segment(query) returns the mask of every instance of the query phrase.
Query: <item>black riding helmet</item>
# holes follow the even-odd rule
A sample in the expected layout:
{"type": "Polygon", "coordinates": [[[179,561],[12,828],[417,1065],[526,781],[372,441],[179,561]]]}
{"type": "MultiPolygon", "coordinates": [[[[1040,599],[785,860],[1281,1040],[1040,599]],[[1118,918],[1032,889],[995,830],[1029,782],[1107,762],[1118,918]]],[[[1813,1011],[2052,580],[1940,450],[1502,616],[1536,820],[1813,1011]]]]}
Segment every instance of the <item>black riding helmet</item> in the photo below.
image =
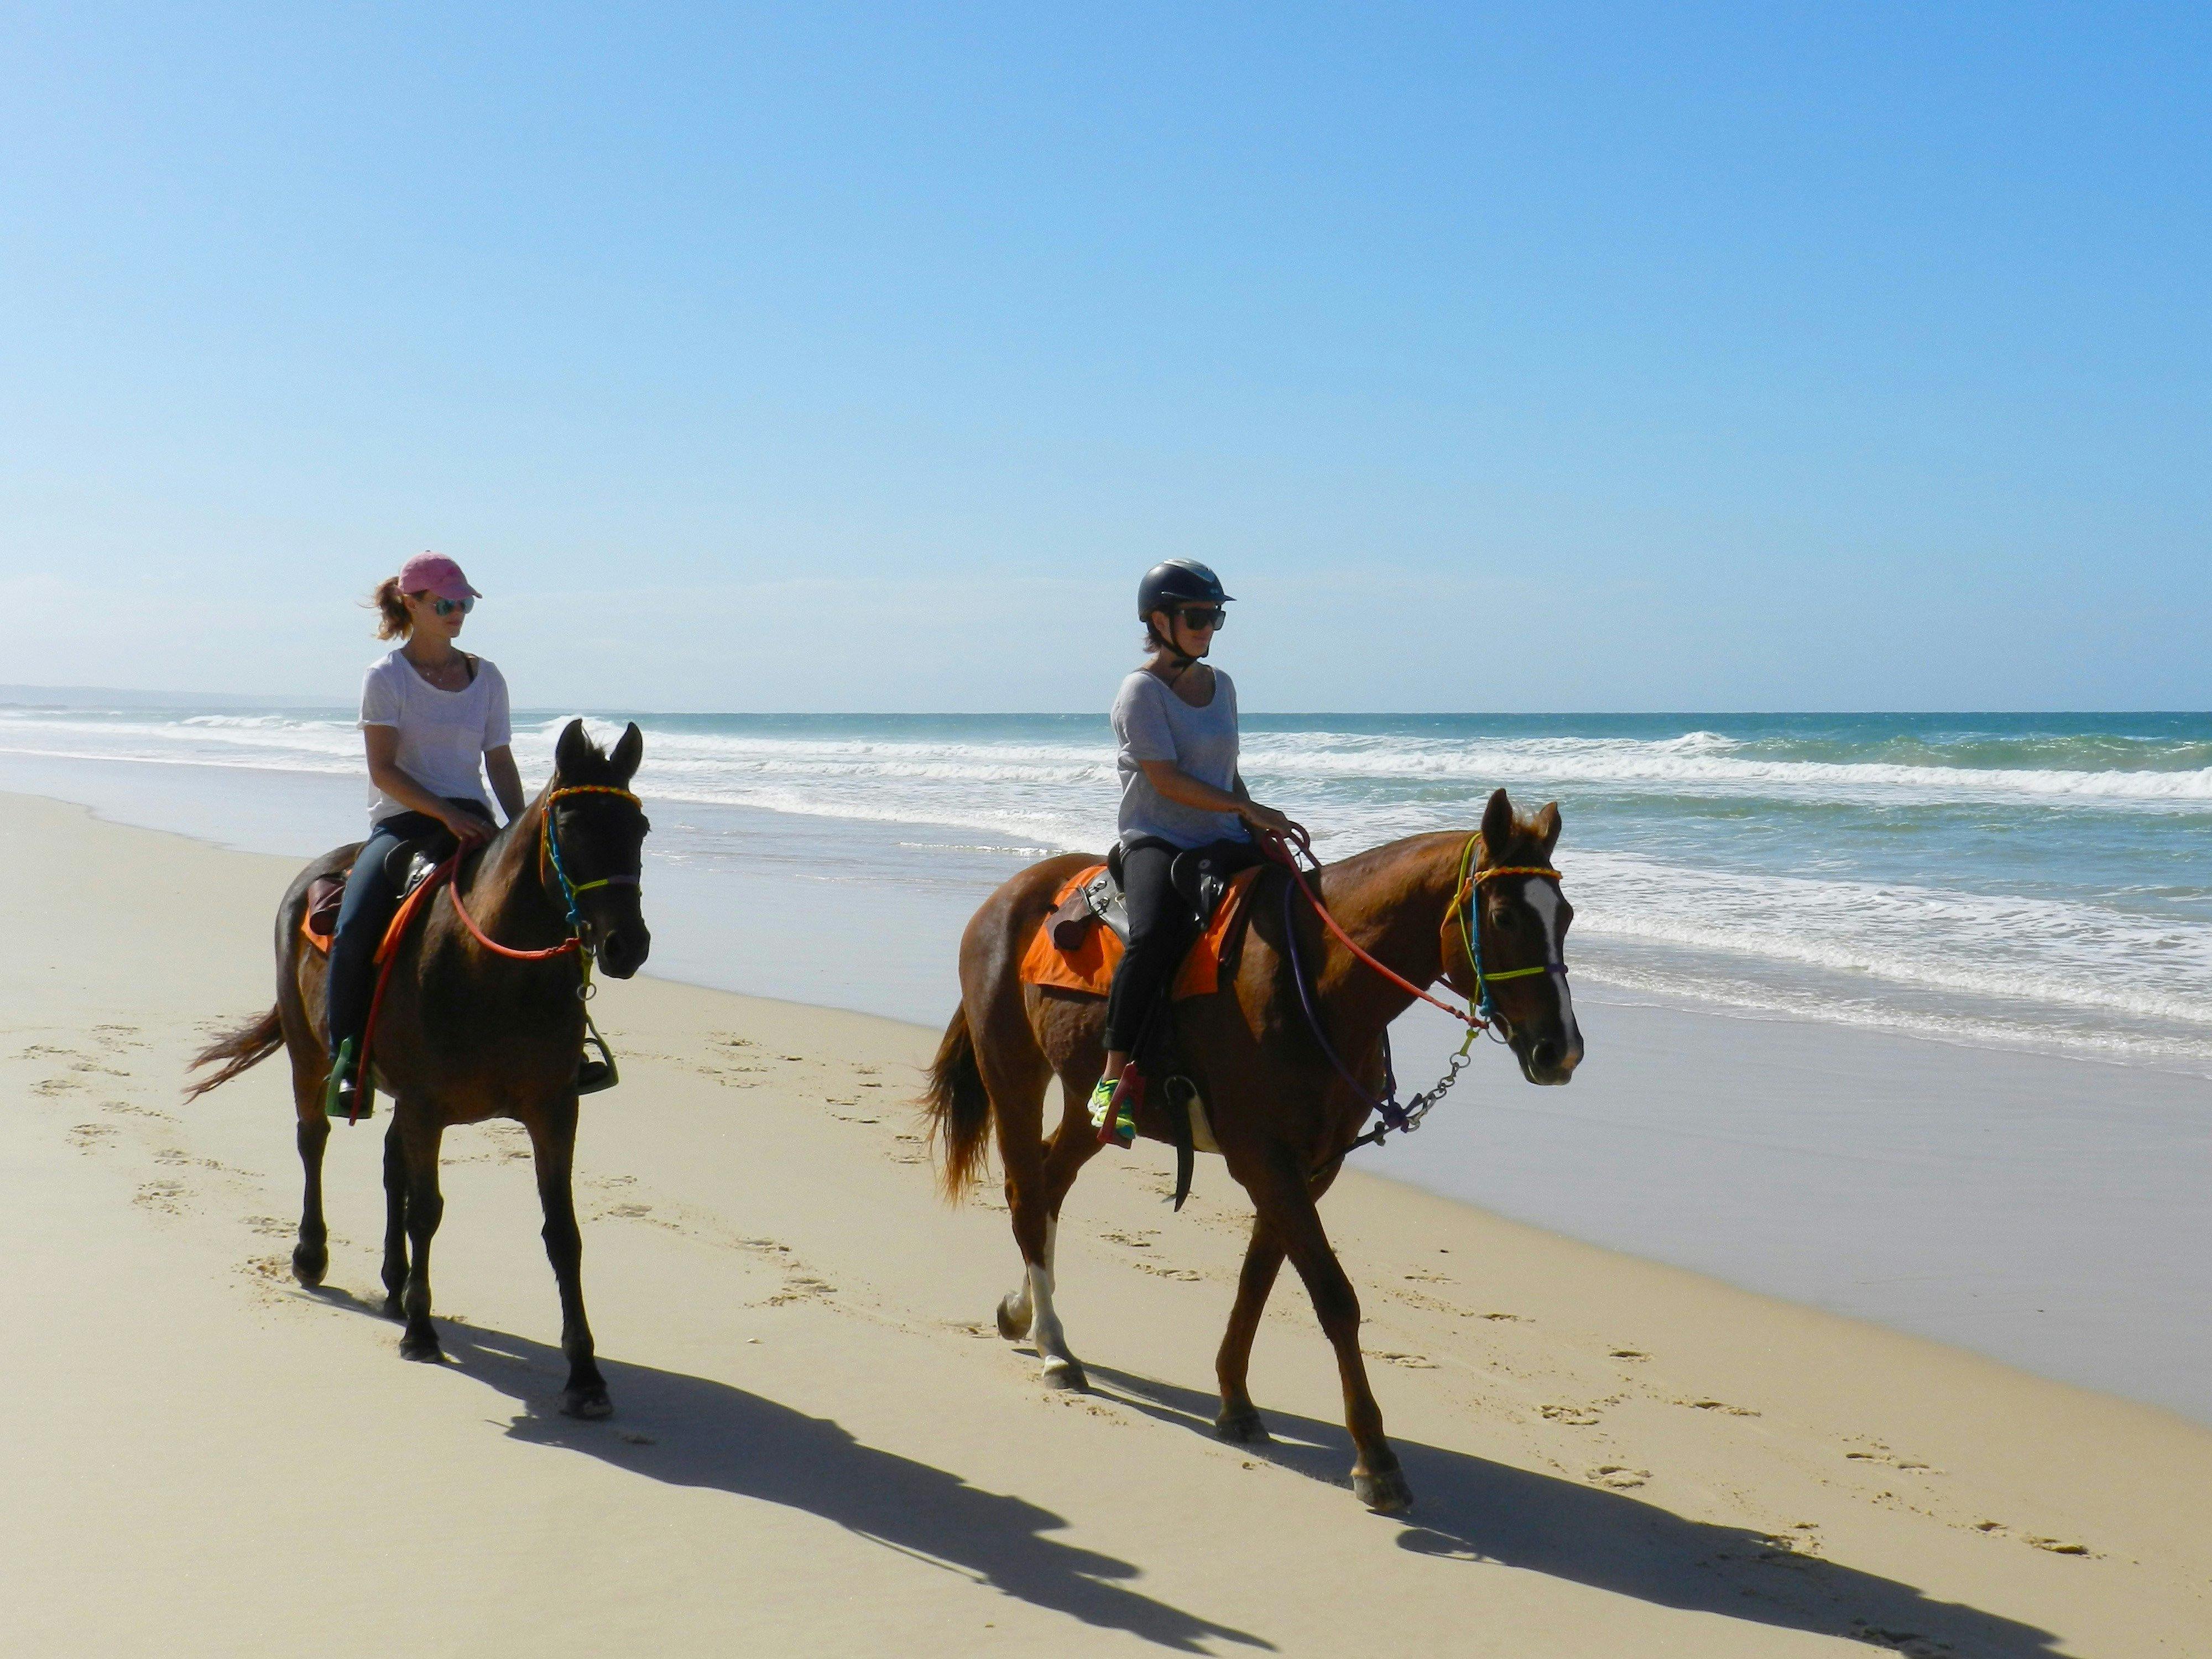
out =
{"type": "Polygon", "coordinates": [[[1174,609],[1177,604],[1188,602],[1224,604],[1233,599],[1224,592],[1219,579],[1210,568],[1193,559],[1176,558],[1154,565],[1141,580],[1138,595],[1138,616],[1148,623],[1153,611],[1174,609]]]}

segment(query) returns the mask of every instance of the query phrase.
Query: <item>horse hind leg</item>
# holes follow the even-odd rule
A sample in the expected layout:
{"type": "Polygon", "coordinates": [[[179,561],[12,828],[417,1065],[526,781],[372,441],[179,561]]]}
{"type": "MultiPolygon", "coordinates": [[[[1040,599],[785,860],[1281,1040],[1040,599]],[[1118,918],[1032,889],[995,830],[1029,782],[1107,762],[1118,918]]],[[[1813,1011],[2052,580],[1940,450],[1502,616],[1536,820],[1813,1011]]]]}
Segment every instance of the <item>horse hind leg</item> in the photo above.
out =
{"type": "Polygon", "coordinates": [[[1056,1251],[1056,1218],[1041,1133],[1042,1095],[1049,1076],[1038,1055],[1039,1077],[1006,1078],[986,1060],[982,1066],[987,1091],[993,1100],[1011,1223],[1025,1267],[1022,1284],[1000,1303],[996,1321],[1002,1335],[1017,1341],[1027,1339],[1042,1361],[1042,1378],[1048,1387],[1079,1390],[1087,1388],[1087,1376],[1070,1349],[1054,1304],[1054,1260],[1056,1251]],[[1020,1102],[1010,1111],[1003,1103],[1020,1102]]]}
{"type": "Polygon", "coordinates": [[[294,1060],[294,1087],[298,1119],[295,1138],[303,1171],[302,1210],[291,1261],[293,1273],[301,1285],[312,1288],[321,1285],[328,1269],[328,1232],[324,1205],[324,1162],[331,1127],[322,1106],[321,1077],[302,1077],[307,1068],[294,1060]]]}

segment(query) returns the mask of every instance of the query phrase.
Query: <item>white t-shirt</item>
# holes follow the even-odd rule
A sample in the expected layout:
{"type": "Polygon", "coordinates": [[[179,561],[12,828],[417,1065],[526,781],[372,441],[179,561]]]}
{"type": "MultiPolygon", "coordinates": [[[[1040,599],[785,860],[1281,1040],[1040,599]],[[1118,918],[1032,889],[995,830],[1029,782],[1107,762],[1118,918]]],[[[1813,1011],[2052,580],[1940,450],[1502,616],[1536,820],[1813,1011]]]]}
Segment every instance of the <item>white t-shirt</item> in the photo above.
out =
{"type": "MultiPolygon", "coordinates": [[[[511,744],[508,690],[500,671],[488,660],[477,658],[475,676],[465,689],[449,693],[428,684],[398,648],[369,666],[362,684],[360,725],[392,726],[399,732],[396,761],[400,769],[429,793],[441,798],[471,798],[491,805],[480,769],[483,754],[511,744]]],[[[369,786],[371,824],[413,808],[385,794],[373,781],[369,786]]]]}

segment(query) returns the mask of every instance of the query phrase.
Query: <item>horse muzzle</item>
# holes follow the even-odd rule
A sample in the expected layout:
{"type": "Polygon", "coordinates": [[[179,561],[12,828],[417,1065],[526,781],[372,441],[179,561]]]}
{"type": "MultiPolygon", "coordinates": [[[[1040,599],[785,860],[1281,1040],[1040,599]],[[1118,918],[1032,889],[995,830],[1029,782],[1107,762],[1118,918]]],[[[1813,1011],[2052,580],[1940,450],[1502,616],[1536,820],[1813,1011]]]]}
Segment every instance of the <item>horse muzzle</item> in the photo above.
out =
{"type": "Polygon", "coordinates": [[[610,929],[602,930],[587,923],[585,929],[586,946],[591,949],[599,969],[611,979],[628,980],[641,968],[650,953],[651,933],[641,921],[623,922],[610,929]]]}

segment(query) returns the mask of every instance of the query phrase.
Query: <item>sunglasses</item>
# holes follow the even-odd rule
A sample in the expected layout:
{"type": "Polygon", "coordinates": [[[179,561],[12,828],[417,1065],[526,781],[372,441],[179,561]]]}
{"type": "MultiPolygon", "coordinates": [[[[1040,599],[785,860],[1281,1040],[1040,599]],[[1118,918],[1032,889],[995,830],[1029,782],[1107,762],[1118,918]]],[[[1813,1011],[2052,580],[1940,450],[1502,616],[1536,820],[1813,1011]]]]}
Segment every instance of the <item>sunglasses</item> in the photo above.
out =
{"type": "Polygon", "coordinates": [[[457,611],[465,617],[472,611],[475,602],[474,598],[465,597],[457,600],[434,597],[431,602],[434,613],[440,618],[447,617],[457,611]]]}
{"type": "Polygon", "coordinates": [[[1218,606],[1193,606],[1180,608],[1177,614],[1184,625],[1196,631],[1218,630],[1225,624],[1226,614],[1224,608],[1218,606]]]}

